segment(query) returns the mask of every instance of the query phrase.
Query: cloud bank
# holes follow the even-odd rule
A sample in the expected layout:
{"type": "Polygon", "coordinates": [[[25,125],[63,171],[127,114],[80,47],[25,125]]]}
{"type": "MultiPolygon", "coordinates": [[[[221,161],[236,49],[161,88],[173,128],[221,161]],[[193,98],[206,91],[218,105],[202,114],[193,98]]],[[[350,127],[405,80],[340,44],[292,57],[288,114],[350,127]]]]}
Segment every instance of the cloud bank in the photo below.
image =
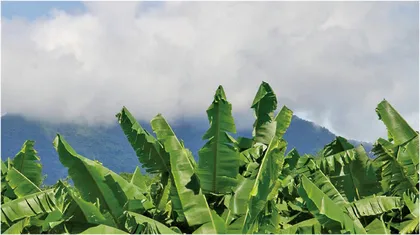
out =
{"type": "Polygon", "coordinates": [[[197,2],[169,2],[152,7],[133,2],[88,2],[84,13],[75,14],[54,10],[49,16],[30,21],[20,18],[2,19],[2,113],[13,113],[43,120],[89,124],[115,124],[115,115],[124,104],[139,119],[148,121],[159,112],[172,121],[186,117],[205,117],[205,110],[210,104],[217,86],[223,85],[233,108],[238,128],[251,127],[253,120],[250,105],[261,81],[269,82],[278,96],[279,106],[286,105],[304,118],[316,122],[345,137],[371,142],[380,136],[386,136],[385,128],[375,113],[375,106],[385,97],[417,130],[419,119],[419,40],[418,3],[388,2],[197,2]]]}

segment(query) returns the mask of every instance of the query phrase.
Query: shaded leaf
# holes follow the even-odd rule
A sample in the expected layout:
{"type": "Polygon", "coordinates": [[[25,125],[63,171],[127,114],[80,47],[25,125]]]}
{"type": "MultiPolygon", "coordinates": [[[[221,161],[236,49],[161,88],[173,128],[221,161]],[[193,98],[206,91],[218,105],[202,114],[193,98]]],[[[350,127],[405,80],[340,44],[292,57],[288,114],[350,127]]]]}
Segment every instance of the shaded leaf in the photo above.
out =
{"type": "Polygon", "coordinates": [[[165,225],[157,221],[147,217],[140,214],[135,213],[131,212],[128,212],[128,215],[130,219],[127,222],[126,226],[131,230],[137,226],[134,224],[142,224],[147,223],[152,225],[156,227],[158,231],[162,234],[177,234],[175,231],[169,228],[165,225]]]}
{"type": "Polygon", "coordinates": [[[279,234],[321,234],[321,225],[318,221],[318,220],[314,218],[312,219],[308,219],[290,226],[279,231],[279,234]]]}
{"type": "Polygon", "coordinates": [[[25,218],[15,223],[8,228],[3,234],[23,234],[23,232],[24,228],[30,225],[30,220],[29,218],[25,218]]]}
{"type": "Polygon", "coordinates": [[[328,218],[329,222],[328,227],[333,226],[331,228],[335,229],[332,223],[334,221],[347,231],[351,233],[362,234],[366,234],[366,232],[359,220],[350,218],[348,214],[343,211],[340,206],[333,201],[325,194],[313,183],[304,175],[302,175],[301,182],[301,187],[299,193],[302,197],[307,203],[313,214],[321,216],[318,220],[323,217],[328,218]]]}

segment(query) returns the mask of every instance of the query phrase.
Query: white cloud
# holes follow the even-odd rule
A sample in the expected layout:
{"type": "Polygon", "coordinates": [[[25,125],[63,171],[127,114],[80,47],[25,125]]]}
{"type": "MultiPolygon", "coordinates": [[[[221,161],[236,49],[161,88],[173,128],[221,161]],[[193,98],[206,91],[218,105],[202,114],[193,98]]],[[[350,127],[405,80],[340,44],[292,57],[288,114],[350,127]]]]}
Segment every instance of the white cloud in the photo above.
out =
{"type": "Polygon", "coordinates": [[[115,114],[125,104],[138,119],[149,120],[159,112],[171,120],[185,116],[204,116],[218,85],[222,84],[234,109],[239,127],[252,125],[252,112],[249,107],[261,81],[269,81],[279,97],[279,109],[284,103],[293,110],[341,135],[354,139],[373,141],[380,135],[385,135],[385,129],[375,113],[376,104],[385,98],[417,129],[419,120],[418,38],[418,3],[386,2],[308,2],[168,2],[159,7],[145,9],[144,5],[131,2],[88,2],[86,14],[73,15],[56,10],[51,17],[29,22],[18,19],[2,19],[2,112],[23,114],[29,117],[58,121],[108,124],[115,122],[115,114]]]}

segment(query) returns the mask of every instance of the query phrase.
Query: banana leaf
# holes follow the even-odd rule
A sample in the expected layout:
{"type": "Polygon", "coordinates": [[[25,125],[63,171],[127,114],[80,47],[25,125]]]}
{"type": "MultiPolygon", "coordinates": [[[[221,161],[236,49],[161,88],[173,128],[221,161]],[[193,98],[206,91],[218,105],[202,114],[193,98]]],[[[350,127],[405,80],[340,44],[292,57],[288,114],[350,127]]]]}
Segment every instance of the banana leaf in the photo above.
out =
{"type": "Polygon", "coordinates": [[[162,234],[176,234],[178,233],[169,228],[165,225],[155,220],[140,214],[135,213],[131,212],[127,212],[129,218],[126,223],[126,227],[131,231],[135,230],[135,226],[136,228],[138,224],[144,224],[146,223],[152,225],[157,228],[158,231],[162,234]]]}
{"type": "Polygon", "coordinates": [[[278,234],[322,234],[321,231],[321,225],[318,221],[317,219],[313,218],[311,219],[305,220],[303,221],[287,227],[288,228],[281,229],[278,234]]]}
{"type": "Polygon", "coordinates": [[[236,133],[236,129],[231,112],[232,106],[227,100],[223,89],[220,85],[214,97],[214,101],[208,109],[207,113],[210,124],[208,131],[204,134],[203,139],[208,139],[208,142],[199,151],[199,162],[197,172],[203,192],[208,193],[222,194],[230,192],[231,190],[237,183],[236,177],[239,169],[239,151],[234,147],[234,143],[227,133],[236,133]]]}
{"type": "Polygon", "coordinates": [[[252,229],[253,225],[256,220],[258,215],[264,208],[266,204],[270,194],[275,187],[278,180],[279,175],[282,169],[284,161],[284,154],[286,147],[286,142],[283,140],[275,138],[272,138],[271,142],[265,154],[260,167],[253,187],[251,191],[247,210],[244,222],[242,233],[253,233],[252,229]]]}
{"type": "Polygon", "coordinates": [[[109,226],[105,225],[98,225],[89,228],[82,232],[80,233],[83,234],[130,234],[126,232],[121,230],[114,227],[109,226]]]}
{"type": "Polygon", "coordinates": [[[145,179],[143,175],[142,175],[139,167],[136,167],[136,168],[132,176],[130,183],[138,187],[139,189],[142,193],[146,193],[148,190],[148,188],[145,183],[145,179]]]}
{"type": "Polygon", "coordinates": [[[275,119],[276,123],[276,131],[275,136],[278,138],[282,138],[286,131],[289,127],[292,120],[293,114],[293,113],[288,107],[284,106],[283,106],[279,113],[277,115],[275,119]]]}
{"type": "Polygon", "coordinates": [[[381,182],[383,190],[388,194],[393,195],[401,196],[408,190],[413,193],[418,194],[418,189],[416,185],[418,182],[414,181],[409,177],[401,164],[397,159],[397,147],[394,147],[391,143],[381,138],[374,144],[374,148],[372,150],[377,157],[375,161],[379,166],[380,170],[381,182]]]}
{"type": "Polygon", "coordinates": [[[105,218],[101,213],[98,207],[93,204],[82,199],[78,193],[78,192],[70,188],[64,184],[60,180],[56,186],[55,197],[57,202],[62,203],[62,220],[69,221],[78,223],[95,224],[105,224],[111,226],[115,226],[114,222],[105,218]]]}
{"type": "Polygon", "coordinates": [[[19,153],[14,157],[13,162],[13,167],[20,172],[27,178],[36,186],[39,187],[42,182],[42,166],[40,163],[40,159],[37,155],[37,151],[34,148],[34,141],[27,140],[23,145],[19,153]]]}
{"type": "Polygon", "coordinates": [[[345,206],[350,215],[354,218],[360,218],[364,216],[368,216],[379,215],[392,210],[396,209],[400,209],[403,205],[402,201],[400,197],[375,196],[370,197],[366,198],[355,201],[345,206]]]}
{"type": "Polygon", "coordinates": [[[27,216],[27,218],[22,218],[24,219],[20,220],[9,227],[3,234],[23,234],[23,230],[26,229],[24,228],[30,225],[30,220],[27,216]]]}
{"type": "Polygon", "coordinates": [[[16,196],[17,194],[18,198],[20,198],[34,193],[41,192],[41,190],[31,181],[20,172],[12,166],[8,171],[6,178],[7,181],[16,196]]]}
{"type": "Polygon", "coordinates": [[[310,180],[304,175],[302,175],[301,180],[301,185],[299,193],[306,203],[308,207],[322,225],[338,234],[341,228],[345,229],[347,232],[359,234],[366,234],[364,227],[358,219],[353,219],[342,209],[343,207],[338,205],[332,200],[324,193],[310,180]]]}
{"type": "Polygon", "coordinates": [[[409,141],[418,136],[418,133],[412,129],[401,115],[385,100],[381,101],[376,108],[376,112],[379,118],[386,126],[388,130],[390,141],[393,141],[395,145],[401,145],[409,141]]]}
{"type": "Polygon", "coordinates": [[[367,228],[365,228],[368,234],[391,234],[390,230],[389,229],[383,221],[377,218],[375,218],[370,224],[365,227],[367,228]]]}
{"type": "Polygon", "coordinates": [[[254,126],[253,133],[254,141],[268,145],[274,136],[276,132],[276,122],[274,119],[274,112],[277,107],[277,100],[276,96],[274,92],[268,83],[262,82],[256,95],[252,103],[251,107],[254,111],[256,119],[253,126],[254,126]]]}
{"type": "Polygon", "coordinates": [[[44,213],[48,213],[53,211],[56,209],[54,193],[54,189],[50,189],[48,190],[28,195],[24,197],[16,199],[12,201],[2,204],[1,207],[2,214],[1,218],[1,222],[14,221],[44,213]]]}
{"type": "Polygon", "coordinates": [[[169,156],[164,150],[163,146],[137,122],[130,112],[128,111],[126,107],[122,107],[124,108],[116,116],[121,127],[132,147],[135,151],[142,166],[149,173],[155,173],[170,172],[170,167],[169,156]]]}
{"type": "Polygon", "coordinates": [[[179,203],[182,207],[183,214],[185,217],[189,226],[202,225],[206,226],[206,231],[209,231],[209,227],[213,228],[213,233],[217,233],[224,230],[219,227],[218,219],[218,215],[212,212],[208,205],[205,197],[201,191],[198,178],[194,170],[195,169],[193,161],[189,156],[190,152],[182,145],[175,135],[172,129],[163,117],[159,113],[151,122],[152,127],[158,139],[163,145],[166,151],[170,154],[171,170],[177,195],[179,198],[179,203]]]}
{"type": "Polygon", "coordinates": [[[238,215],[245,215],[247,211],[247,206],[249,198],[250,193],[256,181],[239,175],[238,180],[239,182],[237,186],[234,190],[234,192],[230,200],[229,207],[230,210],[233,214],[238,215]]]}
{"type": "Polygon", "coordinates": [[[59,155],[60,160],[63,165],[68,168],[68,175],[70,176],[83,199],[94,204],[99,199],[101,209],[110,212],[112,218],[119,228],[123,227],[119,219],[123,214],[123,207],[121,204],[121,198],[118,197],[122,194],[128,199],[146,199],[137,186],[129,183],[122,177],[96,162],[86,158],[76,153],[72,147],[67,143],[61,135],[58,135],[54,141],[54,145],[59,155]],[[110,187],[109,179],[113,179],[115,188],[110,187]],[[117,193],[116,189],[121,189],[121,191],[117,193]],[[105,178],[109,174],[108,181],[105,178]]]}
{"type": "Polygon", "coordinates": [[[410,234],[414,233],[418,234],[419,232],[419,201],[419,194],[410,194],[404,193],[403,195],[403,199],[410,212],[410,214],[406,215],[403,222],[401,224],[400,234],[410,234]]]}
{"type": "MultiPolygon", "coordinates": [[[[328,175],[332,183],[341,194],[348,202],[352,202],[374,194],[380,194],[382,189],[376,173],[377,169],[373,162],[367,155],[362,145],[355,148],[349,149],[337,153],[330,150],[331,155],[322,157],[317,162],[324,174],[328,175]]],[[[344,142],[344,138],[340,141],[344,142]]]]}

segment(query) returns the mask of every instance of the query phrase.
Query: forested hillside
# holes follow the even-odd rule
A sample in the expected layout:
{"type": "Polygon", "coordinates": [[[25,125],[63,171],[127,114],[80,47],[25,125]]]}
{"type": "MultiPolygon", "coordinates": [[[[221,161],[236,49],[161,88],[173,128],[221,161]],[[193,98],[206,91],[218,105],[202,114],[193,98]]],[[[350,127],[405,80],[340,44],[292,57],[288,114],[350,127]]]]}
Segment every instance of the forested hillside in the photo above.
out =
{"type": "MultiPolygon", "coordinates": [[[[73,124],[54,124],[38,121],[28,120],[21,116],[13,115],[6,115],[1,118],[1,142],[2,146],[1,151],[1,157],[3,161],[6,159],[15,155],[17,150],[21,148],[22,143],[27,139],[35,141],[35,146],[44,165],[43,173],[47,175],[46,183],[51,184],[67,175],[66,171],[59,161],[57,153],[52,147],[52,140],[58,132],[66,138],[79,153],[91,159],[95,159],[110,167],[110,169],[116,172],[133,172],[136,166],[140,166],[135,154],[117,123],[109,127],[96,127],[84,126],[73,124]]],[[[303,120],[296,116],[293,116],[290,126],[284,137],[289,144],[288,149],[296,148],[301,153],[314,154],[323,148],[325,144],[331,142],[336,136],[325,128],[318,126],[311,122],[303,120]]],[[[173,126],[174,130],[178,137],[184,141],[197,159],[198,150],[203,146],[205,142],[202,137],[206,130],[206,126],[201,125],[207,120],[201,120],[187,119],[173,126]]],[[[251,137],[252,133],[252,129],[238,130],[237,134],[232,136],[240,136],[251,137]]],[[[143,127],[151,133],[153,133],[149,123],[141,123],[143,127]]],[[[368,143],[363,143],[369,153],[372,146],[368,143]]],[[[356,145],[361,143],[355,141],[349,141],[356,145]]]]}

